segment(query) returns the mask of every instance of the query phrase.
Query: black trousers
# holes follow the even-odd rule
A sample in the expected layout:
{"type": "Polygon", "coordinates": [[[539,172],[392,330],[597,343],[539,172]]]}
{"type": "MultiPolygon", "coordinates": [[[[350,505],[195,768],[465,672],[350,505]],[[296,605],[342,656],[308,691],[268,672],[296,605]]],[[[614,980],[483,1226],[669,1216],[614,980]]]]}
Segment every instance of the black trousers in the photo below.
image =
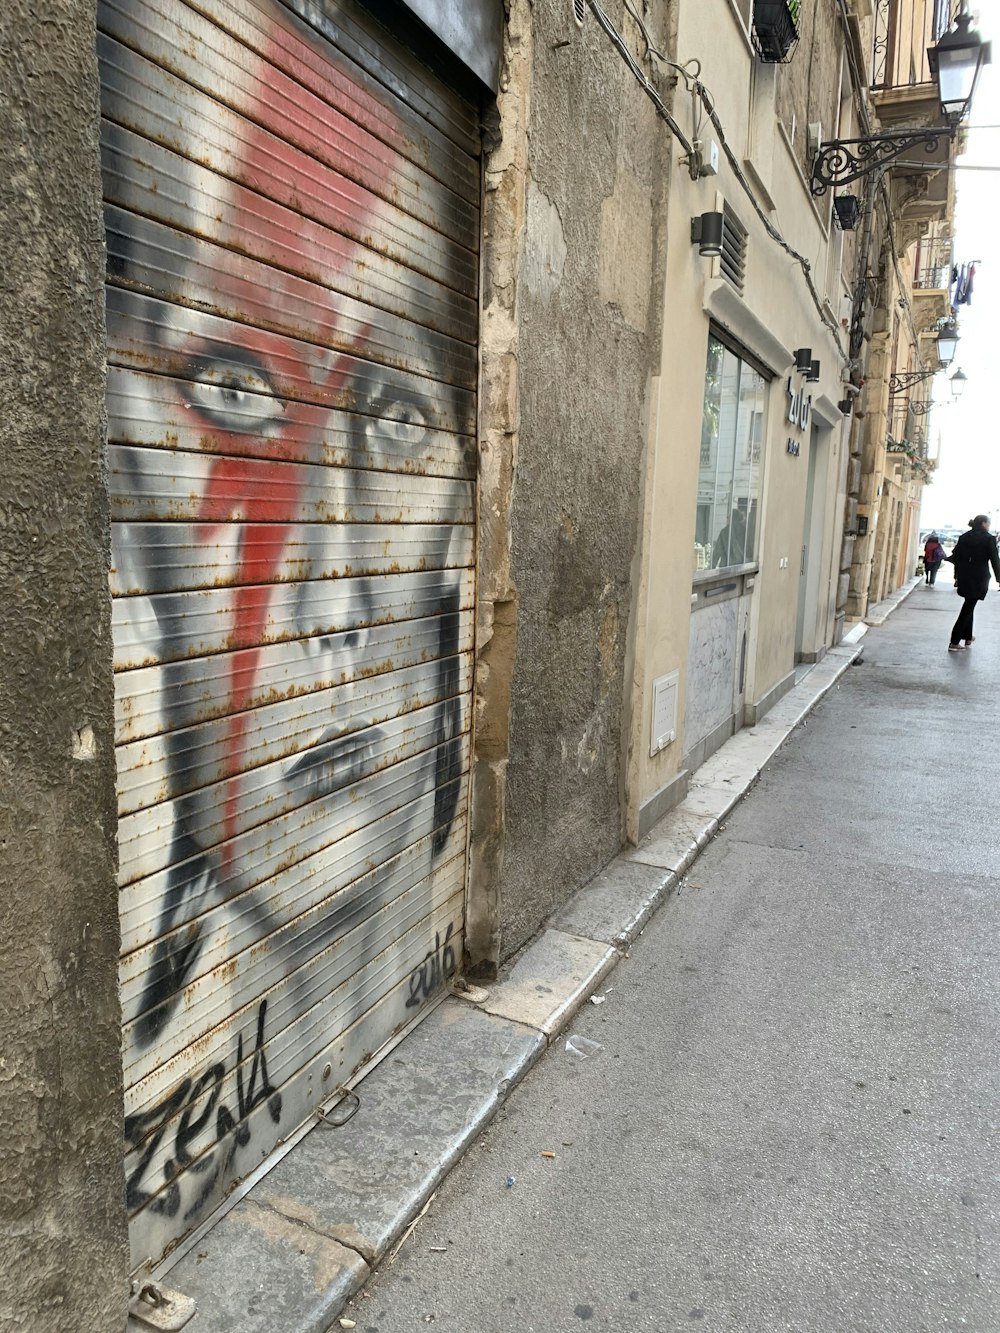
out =
{"type": "Polygon", "coordinates": [[[931,585],[935,583],[938,572],[940,568],[940,562],[933,562],[926,567],[927,579],[926,581],[931,585]]]}
{"type": "Polygon", "coordinates": [[[962,608],[951,632],[951,641],[953,645],[958,643],[963,639],[967,641],[973,637],[973,621],[975,609],[980,599],[976,597],[964,598],[962,608]]]}

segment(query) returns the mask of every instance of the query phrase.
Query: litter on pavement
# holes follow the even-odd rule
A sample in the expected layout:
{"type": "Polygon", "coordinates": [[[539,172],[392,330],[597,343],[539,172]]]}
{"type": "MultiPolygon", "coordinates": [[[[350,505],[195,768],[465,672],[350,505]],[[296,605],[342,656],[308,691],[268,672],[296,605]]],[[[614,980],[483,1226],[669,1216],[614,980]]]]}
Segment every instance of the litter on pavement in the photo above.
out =
{"type": "Polygon", "coordinates": [[[579,1035],[573,1034],[568,1037],[565,1044],[565,1051],[581,1059],[587,1058],[598,1053],[602,1048],[601,1044],[579,1035]]]}

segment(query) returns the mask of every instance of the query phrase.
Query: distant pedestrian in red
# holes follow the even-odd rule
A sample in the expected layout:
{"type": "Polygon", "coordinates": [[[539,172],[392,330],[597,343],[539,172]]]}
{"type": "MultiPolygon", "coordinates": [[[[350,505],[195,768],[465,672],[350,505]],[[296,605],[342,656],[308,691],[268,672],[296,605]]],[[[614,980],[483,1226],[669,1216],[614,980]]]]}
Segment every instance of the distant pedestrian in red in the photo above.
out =
{"type": "Polygon", "coordinates": [[[973,619],[976,603],[985,599],[989,586],[990,566],[1000,588],[1000,557],[996,539],[989,530],[990,520],[987,515],[978,515],[969,523],[970,530],[959,538],[950,558],[955,568],[956,591],[963,599],[963,606],[952,630],[949,651],[953,652],[962,651],[974,642],[973,619]]]}
{"type": "Polygon", "coordinates": [[[936,533],[932,533],[925,542],[924,555],[925,583],[929,586],[934,586],[940,566],[945,557],[945,551],[936,533]]]}

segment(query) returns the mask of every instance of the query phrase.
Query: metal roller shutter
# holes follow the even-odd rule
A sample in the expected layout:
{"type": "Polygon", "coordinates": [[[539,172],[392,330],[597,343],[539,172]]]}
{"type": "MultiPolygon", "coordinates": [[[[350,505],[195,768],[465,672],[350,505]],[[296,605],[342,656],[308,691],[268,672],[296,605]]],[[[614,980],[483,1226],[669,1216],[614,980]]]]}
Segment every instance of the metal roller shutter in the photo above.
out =
{"type": "Polygon", "coordinates": [[[358,9],[308,0],[99,0],[108,267],[109,447],[112,506],[127,1182],[133,1264],[162,1257],[438,993],[462,954],[474,603],[475,449],[480,171],[478,112],[358,9]]]}

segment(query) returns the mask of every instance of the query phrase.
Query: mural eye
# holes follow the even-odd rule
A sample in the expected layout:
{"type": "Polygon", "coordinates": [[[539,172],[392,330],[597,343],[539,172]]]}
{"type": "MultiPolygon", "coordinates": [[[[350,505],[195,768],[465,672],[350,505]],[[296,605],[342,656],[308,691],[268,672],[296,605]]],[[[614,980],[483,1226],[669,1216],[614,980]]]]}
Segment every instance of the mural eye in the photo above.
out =
{"type": "Polygon", "coordinates": [[[375,426],[376,433],[398,445],[411,449],[420,445],[428,434],[429,424],[427,417],[419,405],[408,400],[397,400],[382,405],[379,411],[379,419],[375,426]]]}
{"type": "Polygon", "coordinates": [[[188,405],[196,409],[221,429],[235,432],[258,433],[282,419],[285,409],[283,401],[276,396],[274,386],[262,368],[242,359],[200,358],[191,364],[192,379],[183,381],[182,389],[188,405]]]}

